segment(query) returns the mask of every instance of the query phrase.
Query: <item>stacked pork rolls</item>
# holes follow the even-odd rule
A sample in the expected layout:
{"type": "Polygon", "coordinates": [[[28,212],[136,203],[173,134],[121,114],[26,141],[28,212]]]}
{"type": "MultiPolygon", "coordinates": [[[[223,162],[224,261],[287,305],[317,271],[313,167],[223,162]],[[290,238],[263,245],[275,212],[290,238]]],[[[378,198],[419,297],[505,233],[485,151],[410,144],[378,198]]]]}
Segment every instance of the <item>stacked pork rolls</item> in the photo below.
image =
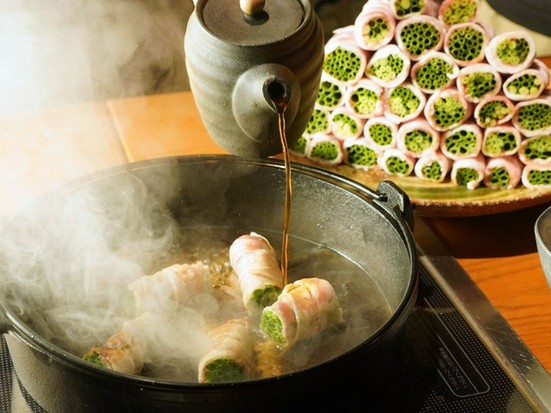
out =
{"type": "Polygon", "coordinates": [[[535,44],[526,32],[509,32],[494,36],[491,29],[477,22],[479,0],[413,0],[406,2],[395,0],[368,0],[353,25],[336,30],[326,44],[323,72],[316,106],[305,133],[291,148],[294,153],[326,165],[347,164],[363,170],[379,168],[389,175],[410,176],[437,183],[448,182],[474,189],[482,185],[495,189],[511,189],[522,185],[528,188],[551,188],[551,93],[547,88],[549,81],[549,70],[536,56],[535,44]]]}

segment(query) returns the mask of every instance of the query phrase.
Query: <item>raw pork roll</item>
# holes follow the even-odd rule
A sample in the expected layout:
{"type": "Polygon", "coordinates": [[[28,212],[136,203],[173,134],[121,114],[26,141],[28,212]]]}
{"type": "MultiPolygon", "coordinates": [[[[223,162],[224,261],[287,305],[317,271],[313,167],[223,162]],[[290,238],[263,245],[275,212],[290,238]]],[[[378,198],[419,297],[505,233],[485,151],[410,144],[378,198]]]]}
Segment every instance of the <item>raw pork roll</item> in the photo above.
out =
{"type": "Polygon", "coordinates": [[[394,37],[396,21],[389,3],[380,1],[368,1],[363,8],[361,12],[354,21],[354,32],[355,40],[362,49],[371,51],[376,50],[389,43],[394,37]]]}
{"type": "Polygon", "coordinates": [[[503,86],[503,92],[510,100],[517,101],[525,101],[539,97],[546,88],[549,82],[549,73],[547,69],[543,70],[536,68],[529,68],[511,75],[505,82],[503,86]]]}
{"type": "Polygon", "coordinates": [[[526,139],[521,142],[519,150],[519,159],[525,164],[547,164],[551,163],[551,135],[547,134],[526,139]]]}
{"type": "Polygon", "coordinates": [[[460,186],[465,186],[470,190],[476,189],[484,179],[485,173],[485,159],[482,154],[471,158],[462,158],[454,161],[451,171],[451,179],[454,184],[460,186]]]}
{"type": "Polygon", "coordinates": [[[384,150],[396,147],[396,143],[398,130],[398,125],[385,117],[377,117],[368,120],[364,126],[364,137],[369,141],[377,148],[384,150]]]}
{"type": "Polygon", "coordinates": [[[524,186],[529,189],[551,189],[551,162],[543,164],[531,163],[524,166],[522,174],[521,181],[524,186]]]}
{"type": "Polygon", "coordinates": [[[333,136],[332,134],[325,134],[319,133],[312,136],[308,144],[306,151],[306,157],[320,163],[320,164],[331,165],[339,165],[344,159],[344,153],[341,145],[341,141],[333,136]]]}
{"type": "Polygon", "coordinates": [[[253,349],[255,341],[255,336],[246,319],[233,319],[220,326],[215,328],[209,332],[212,343],[208,350],[200,360],[198,368],[198,382],[203,383],[239,382],[252,377],[254,373],[254,358],[253,349]]]}
{"type": "Polygon", "coordinates": [[[401,125],[398,131],[397,148],[406,154],[415,158],[419,158],[436,152],[440,145],[440,138],[439,133],[432,128],[424,118],[418,118],[401,125]]]}
{"type": "Polygon", "coordinates": [[[340,107],[331,112],[329,119],[330,127],[334,137],[343,140],[359,137],[362,133],[365,121],[361,118],[350,111],[345,107],[340,107]]]}
{"type": "Polygon", "coordinates": [[[382,98],[383,92],[383,88],[374,82],[364,78],[354,85],[347,88],[345,99],[345,106],[353,113],[357,116],[364,119],[370,118],[376,116],[381,115],[383,111],[383,103],[382,98]]]}
{"type": "Polygon", "coordinates": [[[444,40],[445,32],[445,27],[437,18],[426,15],[410,17],[399,22],[396,27],[395,39],[397,44],[407,57],[414,61],[417,61],[431,51],[437,51],[441,49],[444,40]]]}
{"type": "Polygon", "coordinates": [[[374,144],[364,137],[357,139],[351,139],[344,142],[343,146],[345,153],[345,157],[344,162],[347,164],[352,166],[357,169],[368,170],[377,165],[377,160],[382,154],[382,150],[374,145],[374,144]]]}
{"type": "Polygon", "coordinates": [[[479,8],[479,0],[446,0],[441,3],[438,12],[438,17],[447,27],[457,24],[472,22],[476,20],[479,8]]]}
{"type": "Polygon", "coordinates": [[[527,33],[523,31],[515,31],[499,34],[492,38],[488,44],[485,51],[487,61],[501,73],[512,74],[526,69],[531,66],[536,53],[535,45],[531,36],[527,33]]]}
{"type": "Polygon", "coordinates": [[[440,148],[443,154],[452,160],[456,160],[464,158],[474,157],[480,154],[483,138],[483,131],[473,122],[468,122],[444,133],[441,138],[441,144],[440,148]]]}
{"type": "Polygon", "coordinates": [[[415,163],[415,158],[406,154],[398,149],[387,149],[383,154],[378,160],[378,164],[384,171],[386,173],[390,175],[402,176],[403,177],[411,175],[413,171],[415,163]]]}
{"type": "Polygon", "coordinates": [[[304,133],[308,135],[313,135],[317,133],[327,133],[331,130],[329,121],[330,111],[326,108],[316,105],[313,110],[312,114],[306,126],[304,133]]]}
{"type": "Polygon", "coordinates": [[[276,300],[283,287],[283,279],[274,248],[272,247],[267,239],[256,233],[252,232],[248,235],[243,235],[236,239],[230,247],[229,252],[230,264],[238,277],[243,299],[243,303],[246,309],[251,313],[255,313],[276,300]]]}
{"type": "Polygon", "coordinates": [[[288,349],[301,341],[309,339],[321,333],[328,328],[338,325],[343,321],[343,313],[337,296],[331,284],[327,280],[316,278],[304,278],[286,286],[276,302],[263,310],[260,322],[260,328],[269,339],[273,341],[281,348],[288,349]]]}
{"type": "Polygon", "coordinates": [[[515,110],[515,104],[505,96],[501,95],[496,95],[482,99],[476,106],[474,112],[474,118],[477,124],[482,128],[499,125],[509,122],[512,118],[515,110]]]}
{"type": "Polygon", "coordinates": [[[391,8],[395,17],[400,20],[407,18],[411,16],[426,14],[436,15],[438,8],[433,0],[389,0],[391,8]]]}
{"type": "Polygon", "coordinates": [[[344,104],[346,88],[334,80],[330,78],[327,74],[323,73],[322,74],[317,96],[316,99],[316,104],[320,107],[332,110],[344,104]]]}
{"type": "Polygon", "coordinates": [[[394,87],[398,86],[408,78],[411,64],[410,60],[402,50],[397,46],[392,43],[381,48],[374,53],[367,65],[366,70],[366,76],[377,84],[385,88],[394,87]]]}
{"type": "Polygon", "coordinates": [[[365,51],[358,47],[354,41],[347,38],[339,40],[336,38],[326,43],[325,50],[325,56],[323,64],[323,72],[340,85],[345,87],[355,83],[363,77],[367,62],[367,56],[365,51]]]}
{"type": "Polygon", "coordinates": [[[433,94],[428,99],[424,110],[424,114],[431,127],[438,131],[448,131],[464,123],[470,116],[472,112],[472,106],[460,92],[455,88],[448,88],[433,94]]]}
{"type": "Polygon", "coordinates": [[[504,125],[489,127],[484,130],[484,136],[481,150],[484,155],[488,157],[500,157],[512,155],[518,153],[522,138],[520,133],[516,128],[509,124],[504,124],[504,125]]]}
{"type": "Polygon", "coordinates": [[[421,91],[410,83],[406,82],[399,86],[386,89],[384,96],[384,115],[389,119],[397,124],[403,123],[416,118],[422,113],[426,103],[426,97],[421,91]]]}
{"type": "Polygon", "coordinates": [[[541,96],[538,98],[528,101],[519,102],[516,107],[512,120],[513,125],[518,128],[521,134],[527,137],[532,137],[551,133],[551,95],[546,94],[541,96]]]}
{"type": "Polygon", "coordinates": [[[443,182],[447,175],[450,169],[450,160],[439,151],[425,155],[418,159],[414,167],[414,172],[417,177],[423,180],[438,183],[443,182]]]}
{"type": "Polygon", "coordinates": [[[523,167],[522,163],[514,156],[507,156],[505,157],[498,157],[489,159],[486,166],[485,171],[484,183],[486,187],[493,189],[513,189],[520,183],[523,167]]]}
{"type": "Polygon", "coordinates": [[[485,50],[489,40],[489,34],[481,25],[472,22],[453,25],[449,29],[444,40],[444,49],[446,53],[452,57],[459,66],[465,66],[476,63],[482,62],[485,56],[485,50]]]}
{"type": "Polygon", "coordinates": [[[415,63],[411,69],[411,82],[424,93],[431,94],[448,87],[453,84],[459,73],[459,67],[451,57],[444,53],[436,51],[431,51],[422,57],[419,61],[415,63]]]}
{"type": "Polygon", "coordinates": [[[502,79],[500,74],[496,69],[489,65],[484,63],[478,63],[462,68],[459,72],[457,80],[457,88],[465,97],[469,102],[477,103],[484,99],[484,98],[497,95],[501,91],[502,79]]]}
{"type": "Polygon", "coordinates": [[[307,149],[310,143],[311,138],[309,134],[304,133],[302,136],[289,146],[289,149],[292,153],[301,157],[306,157],[307,155],[307,149]]]}

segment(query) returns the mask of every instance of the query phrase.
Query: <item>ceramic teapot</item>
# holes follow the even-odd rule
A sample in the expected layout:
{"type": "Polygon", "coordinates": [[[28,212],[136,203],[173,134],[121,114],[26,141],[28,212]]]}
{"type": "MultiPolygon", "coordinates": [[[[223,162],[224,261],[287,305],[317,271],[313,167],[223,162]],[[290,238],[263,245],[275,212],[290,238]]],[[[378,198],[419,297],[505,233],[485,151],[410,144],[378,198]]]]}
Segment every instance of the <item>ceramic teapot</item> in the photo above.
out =
{"type": "Polygon", "coordinates": [[[278,112],[284,107],[285,133],[289,146],[302,135],[313,110],[318,91],[324,55],[324,43],[322,26],[308,0],[198,0],[188,23],[185,39],[186,65],[192,91],[204,125],[215,142],[222,148],[235,155],[250,157],[265,157],[281,153],[282,149],[278,124],[278,112]]]}

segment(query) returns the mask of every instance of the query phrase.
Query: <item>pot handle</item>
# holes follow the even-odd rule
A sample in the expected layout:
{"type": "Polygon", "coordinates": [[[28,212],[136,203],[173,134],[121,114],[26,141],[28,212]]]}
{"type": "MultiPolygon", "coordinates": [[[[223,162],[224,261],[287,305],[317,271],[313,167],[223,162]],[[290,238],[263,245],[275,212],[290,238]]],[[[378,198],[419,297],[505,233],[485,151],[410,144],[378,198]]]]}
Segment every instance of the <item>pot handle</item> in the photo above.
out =
{"type": "Polygon", "coordinates": [[[407,194],[392,181],[385,180],[380,182],[375,191],[380,194],[380,198],[376,199],[376,202],[381,202],[400,219],[404,220],[411,230],[413,230],[414,226],[413,206],[407,194]]]}

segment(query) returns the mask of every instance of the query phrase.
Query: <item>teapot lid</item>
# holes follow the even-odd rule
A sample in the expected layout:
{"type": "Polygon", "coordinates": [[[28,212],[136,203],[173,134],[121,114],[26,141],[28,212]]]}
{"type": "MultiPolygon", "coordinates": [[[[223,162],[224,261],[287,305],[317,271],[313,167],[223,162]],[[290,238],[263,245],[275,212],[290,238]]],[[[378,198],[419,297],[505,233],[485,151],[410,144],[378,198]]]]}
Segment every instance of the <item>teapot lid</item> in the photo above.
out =
{"type": "Polygon", "coordinates": [[[242,45],[260,45],[272,43],[286,38],[295,32],[304,21],[306,13],[303,4],[300,0],[270,0],[260,1],[261,6],[255,5],[255,11],[249,14],[249,9],[241,7],[247,0],[237,0],[204,0],[197,2],[199,16],[208,31],[225,41],[242,45]]]}

